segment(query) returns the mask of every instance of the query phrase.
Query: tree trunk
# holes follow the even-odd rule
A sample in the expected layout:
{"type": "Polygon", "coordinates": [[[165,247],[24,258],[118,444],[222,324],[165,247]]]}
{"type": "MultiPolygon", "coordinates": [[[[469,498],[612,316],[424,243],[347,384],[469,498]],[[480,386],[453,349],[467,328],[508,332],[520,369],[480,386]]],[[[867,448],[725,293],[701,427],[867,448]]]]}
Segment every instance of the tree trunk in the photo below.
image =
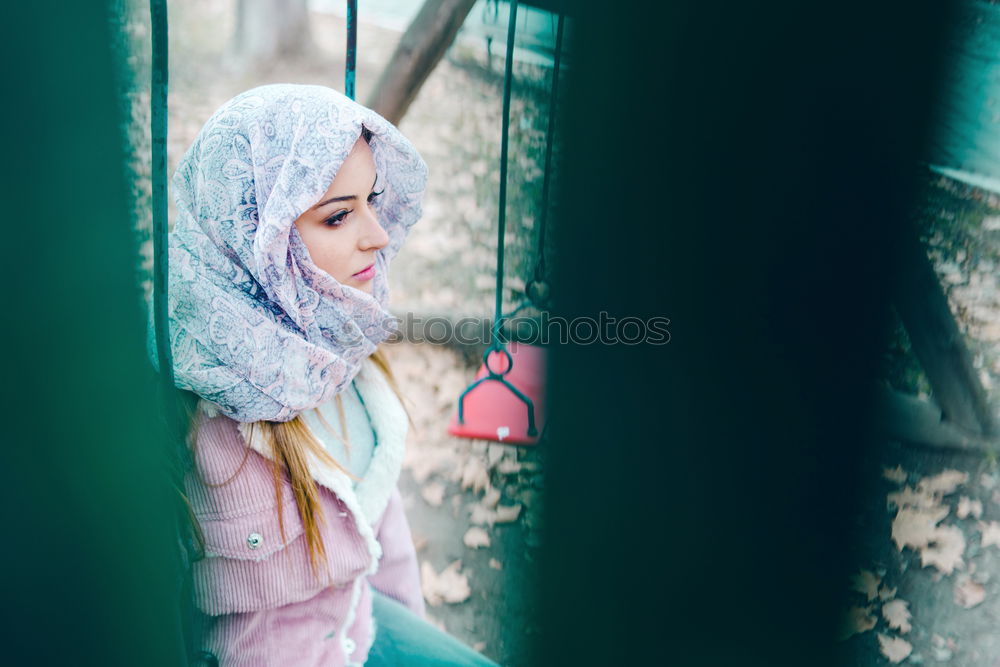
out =
{"type": "Polygon", "coordinates": [[[265,64],[284,57],[301,55],[311,50],[313,46],[309,25],[307,0],[238,0],[235,33],[231,51],[242,64],[252,66],[265,64]]]}
{"type": "Polygon", "coordinates": [[[419,91],[422,85],[450,45],[476,0],[426,0],[421,9],[402,37],[389,63],[383,72],[367,105],[394,124],[398,124],[419,91]]]}

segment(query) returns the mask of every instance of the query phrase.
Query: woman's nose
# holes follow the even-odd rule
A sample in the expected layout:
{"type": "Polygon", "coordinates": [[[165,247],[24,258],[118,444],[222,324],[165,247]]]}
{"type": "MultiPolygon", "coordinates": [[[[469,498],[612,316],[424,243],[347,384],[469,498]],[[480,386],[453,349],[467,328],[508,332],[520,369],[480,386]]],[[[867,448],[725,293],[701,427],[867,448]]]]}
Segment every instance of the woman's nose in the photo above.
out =
{"type": "Polygon", "coordinates": [[[379,222],[377,217],[373,210],[369,207],[364,207],[365,209],[363,220],[363,229],[359,239],[359,248],[363,250],[379,250],[388,244],[389,239],[388,235],[379,222]]]}

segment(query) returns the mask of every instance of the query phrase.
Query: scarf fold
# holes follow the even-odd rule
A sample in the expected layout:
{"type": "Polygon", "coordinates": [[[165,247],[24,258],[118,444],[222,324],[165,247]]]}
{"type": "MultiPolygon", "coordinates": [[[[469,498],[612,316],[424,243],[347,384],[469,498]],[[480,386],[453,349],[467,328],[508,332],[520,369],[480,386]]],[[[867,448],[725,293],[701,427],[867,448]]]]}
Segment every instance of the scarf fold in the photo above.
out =
{"type": "MultiPolygon", "coordinates": [[[[285,421],[332,398],[351,382],[368,356],[395,331],[397,321],[388,310],[388,265],[403,243],[410,227],[419,219],[427,175],[426,165],[410,142],[384,118],[333,90],[320,86],[283,84],[258,87],[234,97],[213,114],[181,161],[172,180],[178,219],[169,235],[168,312],[175,384],[217,405],[222,412],[240,422],[285,421]],[[371,143],[381,195],[373,206],[390,240],[377,254],[372,294],[342,284],[314,264],[293,222],[322,198],[362,131],[362,126],[373,132],[371,143]]],[[[154,327],[149,328],[149,355],[157,365],[154,327]]]]}

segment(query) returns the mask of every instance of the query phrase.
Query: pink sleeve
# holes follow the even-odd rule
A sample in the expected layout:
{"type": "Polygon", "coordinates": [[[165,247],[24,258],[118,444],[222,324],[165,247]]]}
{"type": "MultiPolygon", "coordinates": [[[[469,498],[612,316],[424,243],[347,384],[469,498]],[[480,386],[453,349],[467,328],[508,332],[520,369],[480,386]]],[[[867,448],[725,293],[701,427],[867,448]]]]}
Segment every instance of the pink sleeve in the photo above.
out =
{"type": "Polygon", "coordinates": [[[418,562],[409,525],[405,513],[401,496],[397,488],[395,488],[377,528],[377,538],[381,545],[383,553],[377,572],[369,577],[369,581],[374,588],[383,594],[400,602],[423,619],[425,615],[425,605],[421,589],[418,562]]]}

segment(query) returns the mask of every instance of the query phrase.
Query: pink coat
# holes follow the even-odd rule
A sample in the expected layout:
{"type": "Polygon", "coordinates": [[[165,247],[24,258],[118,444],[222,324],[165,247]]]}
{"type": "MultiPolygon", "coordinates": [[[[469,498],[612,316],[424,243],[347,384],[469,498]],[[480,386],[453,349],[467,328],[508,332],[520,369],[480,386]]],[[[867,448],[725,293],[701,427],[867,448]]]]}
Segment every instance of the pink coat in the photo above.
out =
{"type": "Polygon", "coordinates": [[[249,427],[213,411],[203,400],[196,439],[196,474],[189,475],[186,486],[196,518],[204,533],[207,556],[193,567],[196,603],[211,618],[204,646],[226,666],[338,666],[364,663],[373,640],[371,587],[399,601],[421,616],[425,615],[416,556],[397,485],[406,435],[406,414],[378,369],[368,361],[355,380],[372,418],[378,443],[365,478],[353,489],[349,477],[312,460],[311,469],[318,486],[324,520],[321,529],[331,581],[320,580],[311,571],[303,528],[288,481],[282,483],[284,539],[280,530],[268,445],[258,434],[248,443],[249,427]]]}

